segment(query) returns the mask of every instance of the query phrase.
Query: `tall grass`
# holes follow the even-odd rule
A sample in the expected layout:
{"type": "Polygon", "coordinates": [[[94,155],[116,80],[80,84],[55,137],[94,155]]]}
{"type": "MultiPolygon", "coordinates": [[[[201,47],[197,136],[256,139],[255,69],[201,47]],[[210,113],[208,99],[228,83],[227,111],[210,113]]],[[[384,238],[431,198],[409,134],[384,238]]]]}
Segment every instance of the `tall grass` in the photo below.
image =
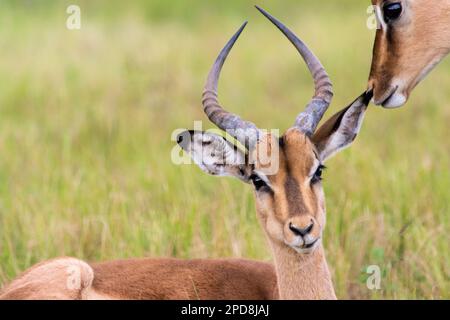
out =
{"type": "MultiPolygon", "coordinates": [[[[176,166],[169,160],[174,143],[170,138],[173,129],[193,126],[193,120],[205,120],[200,105],[200,95],[206,74],[218,51],[244,19],[250,19],[250,24],[232,53],[224,69],[220,89],[223,104],[263,128],[287,129],[312,94],[312,82],[303,63],[286,39],[256,12],[249,1],[166,1],[152,0],[129,3],[116,1],[79,1],[82,11],[82,30],[69,32],[65,27],[67,1],[4,1],[0,8],[0,285],[37,261],[61,255],[69,255],[92,261],[118,258],[171,256],[183,258],[244,257],[266,260],[272,259],[256,217],[251,190],[237,181],[206,176],[194,166],[176,166]]],[[[398,111],[370,107],[361,135],[353,146],[329,162],[324,183],[327,197],[328,217],[324,240],[338,298],[450,298],[449,214],[450,210],[450,63],[447,59],[415,92],[409,104],[398,111]],[[377,264],[382,270],[381,290],[368,290],[365,268],[377,264]]],[[[306,1],[261,4],[291,27],[311,46],[327,68],[334,82],[336,95],[328,116],[339,110],[364,90],[369,68],[373,32],[366,28],[366,9],[369,3],[348,0],[306,1]]]]}

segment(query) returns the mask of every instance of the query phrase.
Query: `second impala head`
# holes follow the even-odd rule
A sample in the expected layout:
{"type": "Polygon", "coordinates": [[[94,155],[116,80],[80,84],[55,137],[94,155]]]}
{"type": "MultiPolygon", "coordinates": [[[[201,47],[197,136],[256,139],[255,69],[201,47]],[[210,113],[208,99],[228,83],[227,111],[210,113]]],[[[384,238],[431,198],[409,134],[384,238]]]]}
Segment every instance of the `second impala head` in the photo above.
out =
{"type": "Polygon", "coordinates": [[[424,0],[372,0],[379,23],[379,27],[377,31],[373,49],[373,57],[368,87],[374,91],[374,103],[387,108],[395,108],[404,105],[409,98],[412,91],[443,58],[450,52],[450,0],[440,0],[436,1],[424,0]]]}

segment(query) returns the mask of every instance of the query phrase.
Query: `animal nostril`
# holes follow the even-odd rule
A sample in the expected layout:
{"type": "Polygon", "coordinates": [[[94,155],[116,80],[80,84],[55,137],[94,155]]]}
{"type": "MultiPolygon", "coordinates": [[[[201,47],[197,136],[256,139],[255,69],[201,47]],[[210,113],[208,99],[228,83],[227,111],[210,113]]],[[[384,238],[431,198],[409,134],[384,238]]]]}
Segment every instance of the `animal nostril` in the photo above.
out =
{"type": "Polygon", "coordinates": [[[183,140],[183,135],[181,134],[179,135],[178,135],[177,139],[177,143],[180,144],[183,140]]]}
{"type": "Polygon", "coordinates": [[[311,232],[312,229],[314,224],[312,220],[310,224],[310,225],[304,228],[300,228],[296,226],[291,223],[289,225],[289,229],[295,234],[299,236],[304,236],[311,232]]]}

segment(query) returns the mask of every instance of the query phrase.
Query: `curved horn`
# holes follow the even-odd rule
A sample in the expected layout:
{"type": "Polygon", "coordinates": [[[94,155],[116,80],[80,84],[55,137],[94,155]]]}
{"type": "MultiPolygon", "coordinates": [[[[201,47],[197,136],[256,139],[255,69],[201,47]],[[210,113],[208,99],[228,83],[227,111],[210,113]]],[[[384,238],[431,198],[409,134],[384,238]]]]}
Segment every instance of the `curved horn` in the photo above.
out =
{"type": "Polygon", "coordinates": [[[259,134],[259,130],[253,123],[242,120],[240,117],[225,110],[219,105],[217,90],[220,73],[223,65],[234,44],[247,24],[247,22],[245,22],[227,43],[220,53],[211,69],[204,89],[202,103],[206,114],[211,122],[234,137],[249,150],[252,150],[255,146],[258,140],[259,134]]]}
{"type": "Polygon", "coordinates": [[[314,95],[304,111],[298,115],[294,125],[299,128],[303,132],[309,136],[313,134],[317,126],[327,109],[333,97],[332,84],[327,73],[319,60],[303,41],[302,41],[283,24],[260,7],[256,6],[256,8],[276,26],[290,41],[292,43],[303,58],[307,65],[313,77],[315,86],[315,91],[314,95]]]}

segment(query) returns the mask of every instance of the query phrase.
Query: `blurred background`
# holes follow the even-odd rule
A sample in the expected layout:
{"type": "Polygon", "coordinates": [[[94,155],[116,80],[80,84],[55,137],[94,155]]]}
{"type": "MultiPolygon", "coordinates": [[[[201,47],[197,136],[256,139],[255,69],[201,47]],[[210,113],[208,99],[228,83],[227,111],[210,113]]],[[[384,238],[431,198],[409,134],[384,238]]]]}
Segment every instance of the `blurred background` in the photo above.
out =
{"type": "MultiPolygon", "coordinates": [[[[170,157],[174,145],[170,134],[177,128],[192,128],[194,120],[203,120],[205,129],[212,127],[203,115],[200,99],[206,75],[218,52],[245,19],[250,23],[225,64],[220,86],[221,100],[226,107],[264,128],[287,129],[312,95],[312,81],[303,62],[288,41],[254,9],[253,4],[259,4],[292,28],[319,56],[334,82],[335,98],[327,117],[344,107],[364,90],[369,72],[374,31],[367,28],[369,0],[210,1],[205,0],[89,1],[1,0],[0,7],[0,286],[34,263],[57,256],[66,255],[94,261],[120,258],[169,256],[183,258],[243,257],[270,261],[271,257],[265,238],[256,218],[252,189],[235,180],[208,176],[194,166],[175,166],[170,157]],[[81,7],[81,30],[68,30],[66,9],[71,3],[81,7]]],[[[324,242],[338,297],[356,299],[434,299],[450,298],[449,212],[450,206],[450,60],[446,59],[415,91],[410,101],[403,109],[391,110],[370,106],[361,134],[353,146],[329,161],[324,182],[328,211],[324,242]],[[366,285],[368,265],[378,265],[382,271],[381,290],[369,290],[366,285]]]]}

